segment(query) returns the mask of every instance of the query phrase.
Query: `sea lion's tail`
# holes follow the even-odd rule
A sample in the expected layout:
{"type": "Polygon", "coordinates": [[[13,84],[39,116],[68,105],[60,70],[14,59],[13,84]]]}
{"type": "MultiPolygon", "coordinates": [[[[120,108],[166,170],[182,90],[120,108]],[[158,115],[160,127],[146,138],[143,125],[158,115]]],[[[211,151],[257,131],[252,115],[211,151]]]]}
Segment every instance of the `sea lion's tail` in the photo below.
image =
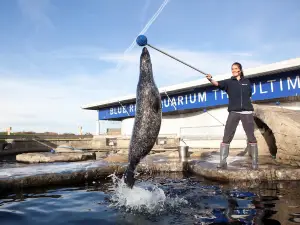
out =
{"type": "Polygon", "coordinates": [[[130,165],[129,165],[126,170],[123,176],[124,177],[124,181],[130,189],[131,188],[135,185],[133,184],[135,184],[134,171],[131,167],[130,165]]]}

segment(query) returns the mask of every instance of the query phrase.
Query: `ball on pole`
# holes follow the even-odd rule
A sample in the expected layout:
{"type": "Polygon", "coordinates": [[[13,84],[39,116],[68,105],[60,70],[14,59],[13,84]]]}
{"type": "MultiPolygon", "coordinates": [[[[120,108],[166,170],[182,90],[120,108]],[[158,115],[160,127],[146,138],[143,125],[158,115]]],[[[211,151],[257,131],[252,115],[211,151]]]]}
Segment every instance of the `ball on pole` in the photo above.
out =
{"type": "Polygon", "coordinates": [[[139,35],[136,40],[136,42],[139,46],[143,46],[147,45],[147,37],[144,35],[139,35]]]}

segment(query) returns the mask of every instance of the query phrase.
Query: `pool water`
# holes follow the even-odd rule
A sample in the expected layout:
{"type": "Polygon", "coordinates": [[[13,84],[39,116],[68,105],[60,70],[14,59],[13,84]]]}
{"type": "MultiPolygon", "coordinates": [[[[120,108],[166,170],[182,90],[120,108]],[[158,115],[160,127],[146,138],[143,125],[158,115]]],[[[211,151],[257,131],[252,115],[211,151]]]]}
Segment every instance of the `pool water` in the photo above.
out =
{"type": "Polygon", "coordinates": [[[133,189],[128,189],[121,180],[114,176],[102,180],[98,180],[79,186],[55,187],[28,189],[15,193],[0,193],[0,215],[1,225],[17,225],[21,224],[40,225],[66,225],[70,224],[74,225],[81,224],[88,225],[92,224],[103,225],[127,225],[140,224],[144,225],[153,224],[165,225],[170,224],[264,224],[275,225],[279,224],[286,225],[300,223],[300,218],[295,214],[300,211],[300,200],[299,183],[295,182],[264,184],[257,185],[253,184],[222,184],[205,180],[200,177],[176,173],[178,174],[157,175],[153,177],[141,176],[133,189]]]}

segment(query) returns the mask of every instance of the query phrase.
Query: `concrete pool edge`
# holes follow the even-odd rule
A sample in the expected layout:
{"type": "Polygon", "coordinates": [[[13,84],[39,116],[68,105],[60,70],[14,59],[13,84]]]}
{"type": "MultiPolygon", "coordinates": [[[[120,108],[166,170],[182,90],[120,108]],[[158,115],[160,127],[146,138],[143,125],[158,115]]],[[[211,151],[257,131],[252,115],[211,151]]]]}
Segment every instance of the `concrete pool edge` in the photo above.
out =
{"type": "MultiPolygon", "coordinates": [[[[8,174],[9,175],[5,175],[5,171],[2,170],[0,174],[0,191],[26,188],[31,187],[42,187],[44,186],[77,184],[105,178],[112,174],[118,175],[122,175],[126,168],[127,163],[108,163],[103,160],[97,160],[95,161],[82,163],[82,164],[70,162],[71,163],[49,164],[36,164],[33,166],[14,168],[5,168],[8,174]],[[57,172],[53,169],[57,165],[57,172]],[[27,173],[23,171],[27,169],[27,173]],[[58,170],[60,166],[62,169],[58,170]]],[[[167,161],[163,161],[155,162],[156,161],[148,162],[141,162],[137,168],[137,172],[147,173],[168,172],[181,172],[185,169],[184,165],[178,161],[167,161]]]]}
{"type": "Polygon", "coordinates": [[[32,187],[38,187],[54,185],[75,184],[106,177],[112,173],[119,174],[124,173],[124,168],[119,165],[108,165],[94,168],[78,170],[67,172],[52,172],[41,174],[34,174],[32,175],[11,177],[7,179],[0,179],[0,190],[17,189],[32,187]]]}
{"type": "MultiPolygon", "coordinates": [[[[104,160],[81,162],[38,164],[21,167],[5,168],[0,171],[0,191],[26,188],[31,187],[39,187],[57,185],[61,185],[78,184],[107,178],[110,174],[122,175],[126,169],[127,163],[121,162],[117,162],[111,163],[104,160]]],[[[187,162],[181,162],[177,159],[163,159],[143,160],[138,166],[136,172],[148,174],[186,172],[203,177],[209,180],[224,182],[247,181],[253,182],[272,181],[293,181],[300,180],[300,168],[285,168],[277,167],[263,168],[256,170],[249,168],[242,168],[229,166],[227,170],[217,169],[215,163],[210,163],[204,160],[191,159],[187,162]]]]}
{"type": "Polygon", "coordinates": [[[188,172],[193,174],[198,175],[210,180],[220,181],[225,182],[248,181],[262,182],[265,181],[295,181],[300,180],[300,168],[280,168],[274,167],[266,168],[264,167],[257,170],[253,170],[252,168],[242,168],[230,167],[230,166],[226,169],[218,169],[215,164],[214,164],[199,160],[190,160],[188,164],[188,172]]]}

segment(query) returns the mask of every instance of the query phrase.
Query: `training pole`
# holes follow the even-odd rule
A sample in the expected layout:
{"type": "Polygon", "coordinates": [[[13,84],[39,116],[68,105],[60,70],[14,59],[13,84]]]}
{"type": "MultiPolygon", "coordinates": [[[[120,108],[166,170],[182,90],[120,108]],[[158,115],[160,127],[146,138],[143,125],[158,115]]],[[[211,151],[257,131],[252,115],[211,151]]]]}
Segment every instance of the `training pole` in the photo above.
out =
{"type": "Polygon", "coordinates": [[[143,35],[139,35],[136,40],[137,44],[140,46],[146,46],[146,45],[166,55],[189,67],[205,75],[206,75],[208,74],[192,66],[173,56],[172,56],[165,52],[149,44],[148,45],[147,37],[143,35]]]}

